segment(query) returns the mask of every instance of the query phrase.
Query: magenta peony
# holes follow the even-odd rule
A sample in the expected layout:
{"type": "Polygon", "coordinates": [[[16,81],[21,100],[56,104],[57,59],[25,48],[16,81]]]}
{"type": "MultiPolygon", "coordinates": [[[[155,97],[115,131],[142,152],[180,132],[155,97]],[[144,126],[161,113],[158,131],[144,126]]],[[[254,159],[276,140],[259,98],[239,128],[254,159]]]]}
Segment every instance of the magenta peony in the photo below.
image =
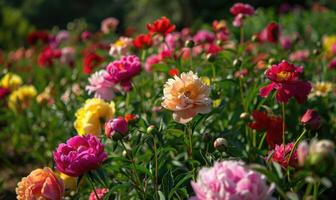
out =
{"type": "Polygon", "coordinates": [[[105,123],[105,135],[109,138],[113,138],[118,132],[121,136],[125,136],[127,134],[128,130],[128,126],[127,121],[123,118],[122,117],[118,117],[105,123]]]}
{"type": "Polygon", "coordinates": [[[104,76],[105,79],[112,82],[116,84],[118,83],[122,86],[125,91],[129,91],[132,87],[131,81],[133,77],[140,73],[141,69],[141,64],[140,60],[137,56],[133,55],[128,55],[130,56],[124,56],[119,60],[114,61],[107,66],[106,69],[107,73],[104,76]]]}
{"type": "Polygon", "coordinates": [[[213,167],[209,168],[204,168],[199,171],[197,181],[191,183],[194,190],[197,196],[192,198],[194,200],[229,200],[233,199],[238,200],[243,200],[247,199],[252,200],[263,200],[270,199],[274,188],[273,184],[270,186],[267,185],[265,176],[258,173],[250,169],[244,165],[244,163],[237,161],[224,161],[215,163],[213,167]]]}
{"type": "Polygon", "coordinates": [[[103,161],[107,159],[107,155],[104,151],[104,147],[100,140],[96,136],[90,135],[86,135],[84,136],[75,136],[67,140],[67,142],[60,144],[54,153],[54,160],[56,164],[56,169],[61,172],[65,174],[70,176],[75,177],[82,175],[88,171],[96,169],[101,165],[103,161]]]}

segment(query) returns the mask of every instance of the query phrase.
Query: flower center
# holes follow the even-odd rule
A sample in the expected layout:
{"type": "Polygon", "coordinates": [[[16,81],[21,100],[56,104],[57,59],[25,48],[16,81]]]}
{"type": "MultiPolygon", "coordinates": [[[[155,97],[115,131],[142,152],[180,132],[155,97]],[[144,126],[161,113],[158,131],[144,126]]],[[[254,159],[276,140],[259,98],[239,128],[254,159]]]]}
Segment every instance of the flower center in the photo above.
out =
{"type": "Polygon", "coordinates": [[[117,47],[121,47],[125,45],[125,43],[123,41],[119,40],[117,41],[113,44],[117,47]]]}
{"type": "Polygon", "coordinates": [[[281,73],[280,71],[277,75],[277,79],[280,81],[285,81],[289,79],[291,75],[291,72],[283,71],[281,73]]]}

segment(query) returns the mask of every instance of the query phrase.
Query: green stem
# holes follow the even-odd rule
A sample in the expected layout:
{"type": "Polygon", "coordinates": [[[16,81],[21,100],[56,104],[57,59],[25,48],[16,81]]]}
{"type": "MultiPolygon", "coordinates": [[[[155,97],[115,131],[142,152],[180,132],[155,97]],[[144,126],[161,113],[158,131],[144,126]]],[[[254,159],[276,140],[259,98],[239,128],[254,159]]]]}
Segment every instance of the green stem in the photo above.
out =
{"type": "MultiPolygon", "coordinates": [[[[135,174],[136,184],[137,188],[139,189],[143,199],[147,199],[145,197],[145,191],[143,187],[142,186],[141,181],[136,169],[135,162],[133,154],[133,152],[131,152],[131,154],[126,153],[130,160],[132,164],[132,168],[134,169],[132,169],[134,176],[135,174]]],[[[121,143],[123,147],[126,152],[128,151],[123,141],[121,139],[121,143]]]]}
{"type": "Polygon", "coordinates": [[[304,198],[305,200],[307,196],[311,193],[312,185],[310,182],[307,186],[304,196],[303,200],[304,198]]]}
{"type": "Polygon", "coordinates": [[[97,199],[97,200],[101,200],[98,195],[96,191],[95,186],[94,187],[93,181],[90,176],[89,174],[88,177],[87,175],[90,184],[92,188],[97,199]]]}
{"type": "Polygon", "coordinates": [[[291,151],[288,158],[288,162],[289,162],[291,157],[292,157],[293,154],[295,149],[296,149],[298,144],[306,132],[307,131],[305,128],[304,130],[298,138],[295,143],[294,146],[291,151]]]}
{"type": "Polygon", "coordinates": [[[240,28],[240,44],[242,45],[244,42],[244,30],[242,25],[240,28]]]}
{"type": "Polygon", "coordinates": [[[317,182],[314,183],[313,197],[314,200],[317,200],[318,192],[318,188],[319,186],[317,182]]]}
{"type": "Polygon", "coordinates": [[[189,143],[188,154],[191,159],[192,159],[192,150],[193,152],[192,143],[192,133],[193,135],[192,130],[189,126],[187,126],[188,138],[189,143]]]}
{"type": "Polygon", "coordinates": [[[263,133],[265,134],[263,135],[259,144],[258,149],[262,149],[261,148],[266,137],[267,133],[263,133]]]}
{"type": "Polygon", "coordinates": [[[155,159],[155,179],[154,181],[155,195],[156,198],[154,199],[158,199],[158,181],[157,183],[158,177],[158,162],[157,147],[157,143],[156,136],[154,136],[153,139],[155,159]]]}
{"type": "Polygon", "coordinates": [[[282,126],[283,132],[282,138],[283,140],[283,144],[285,144],[285,105],[286,104],[282,103],[282,114],[283,122],[282,126]]]}

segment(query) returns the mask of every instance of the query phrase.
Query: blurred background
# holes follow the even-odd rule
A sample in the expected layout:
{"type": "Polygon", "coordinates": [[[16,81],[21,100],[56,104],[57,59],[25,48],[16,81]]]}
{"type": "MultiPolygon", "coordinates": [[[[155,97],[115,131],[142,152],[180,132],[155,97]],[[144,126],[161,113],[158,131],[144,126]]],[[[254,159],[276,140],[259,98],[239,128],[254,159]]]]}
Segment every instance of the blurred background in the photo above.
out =
{"type": "MultiPolygon", "coordinates": [[[[22,39],[25,38],[28,32],[35,29],[49,29],[53,28],[62,29],[68,28],[70,22],[79,19],[86,24],[90,30],[98,30],[101,20],[110,16],[118,18],[121,23],[118,29],[119,33],[124,31],[125,27],[134,27],[139,32],[143,31],[146,23],[164,15],[171,19],[178,27],[193,26],[206,22],[210,22],[215,19],[225,19],[230,18],[229,8],[237,1],[229,0],[133,0],[39,0],[0,0],[0,48],[12,48],[22,45],[22,39]]],[[[307,0],[292,0],[288,1],[274,0],[270,1],[260,0],[252,0],[240,2],[247,2],[255,7],[262,7],[266,8],[271,7],[277,10],[289,5],[302,9],[308,8],[317,3],[330,9],[336,8],[336,0],[323,0],[319,1],[307,0]]]]}

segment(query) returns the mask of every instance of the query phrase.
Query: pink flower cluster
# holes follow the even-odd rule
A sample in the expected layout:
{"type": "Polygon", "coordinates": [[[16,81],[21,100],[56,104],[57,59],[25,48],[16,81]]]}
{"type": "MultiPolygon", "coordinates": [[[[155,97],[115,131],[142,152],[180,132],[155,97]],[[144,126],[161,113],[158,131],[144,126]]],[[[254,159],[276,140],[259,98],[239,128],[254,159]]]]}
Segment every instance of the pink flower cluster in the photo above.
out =
{"type": "Polygon", "coordinates": [[[197,181],[191,183],[196,195],[197,196],[190,199],[197,200],[246,200],[246,199],[253,200],[264,200],[271,199],[271,197],[274,187],[273,185],[269,186],[267,185],[265,176],[262,175],[250,169],[244,165],[244,163],[237,161],[224,161],[215,163],[213,167],[209,168],[204,168],[199,171],[197,181]]]}
{"type": "Polygon", "coordinates": [[[126,91],[128,91],[132,89],[132,85],[131,81],[134,76],[138,75],[141,71],[141,64],[140,60],[137,56],[133,55],[127,55],[129,56],[124,56],[119,60],[114,61],[109,64],[106,68],[106,72],[107,72],[104,76],[105,79],[115,84],[119,83],[122,88],[126,91]]]}
{"type": "Polygon", "coordinates": [[[91,170],[97,169],[102,163],[104,161],[107,159],[107,155],[104,151],[104,147],[100,140],[95,136],[91,135],[79,136],[77,135],[67,140],[67,142],[60,144],[54,153],[54,160],[56,164],[56,169],[61,172],[67,175],[74,177],[78,177],[91,170]]]}

